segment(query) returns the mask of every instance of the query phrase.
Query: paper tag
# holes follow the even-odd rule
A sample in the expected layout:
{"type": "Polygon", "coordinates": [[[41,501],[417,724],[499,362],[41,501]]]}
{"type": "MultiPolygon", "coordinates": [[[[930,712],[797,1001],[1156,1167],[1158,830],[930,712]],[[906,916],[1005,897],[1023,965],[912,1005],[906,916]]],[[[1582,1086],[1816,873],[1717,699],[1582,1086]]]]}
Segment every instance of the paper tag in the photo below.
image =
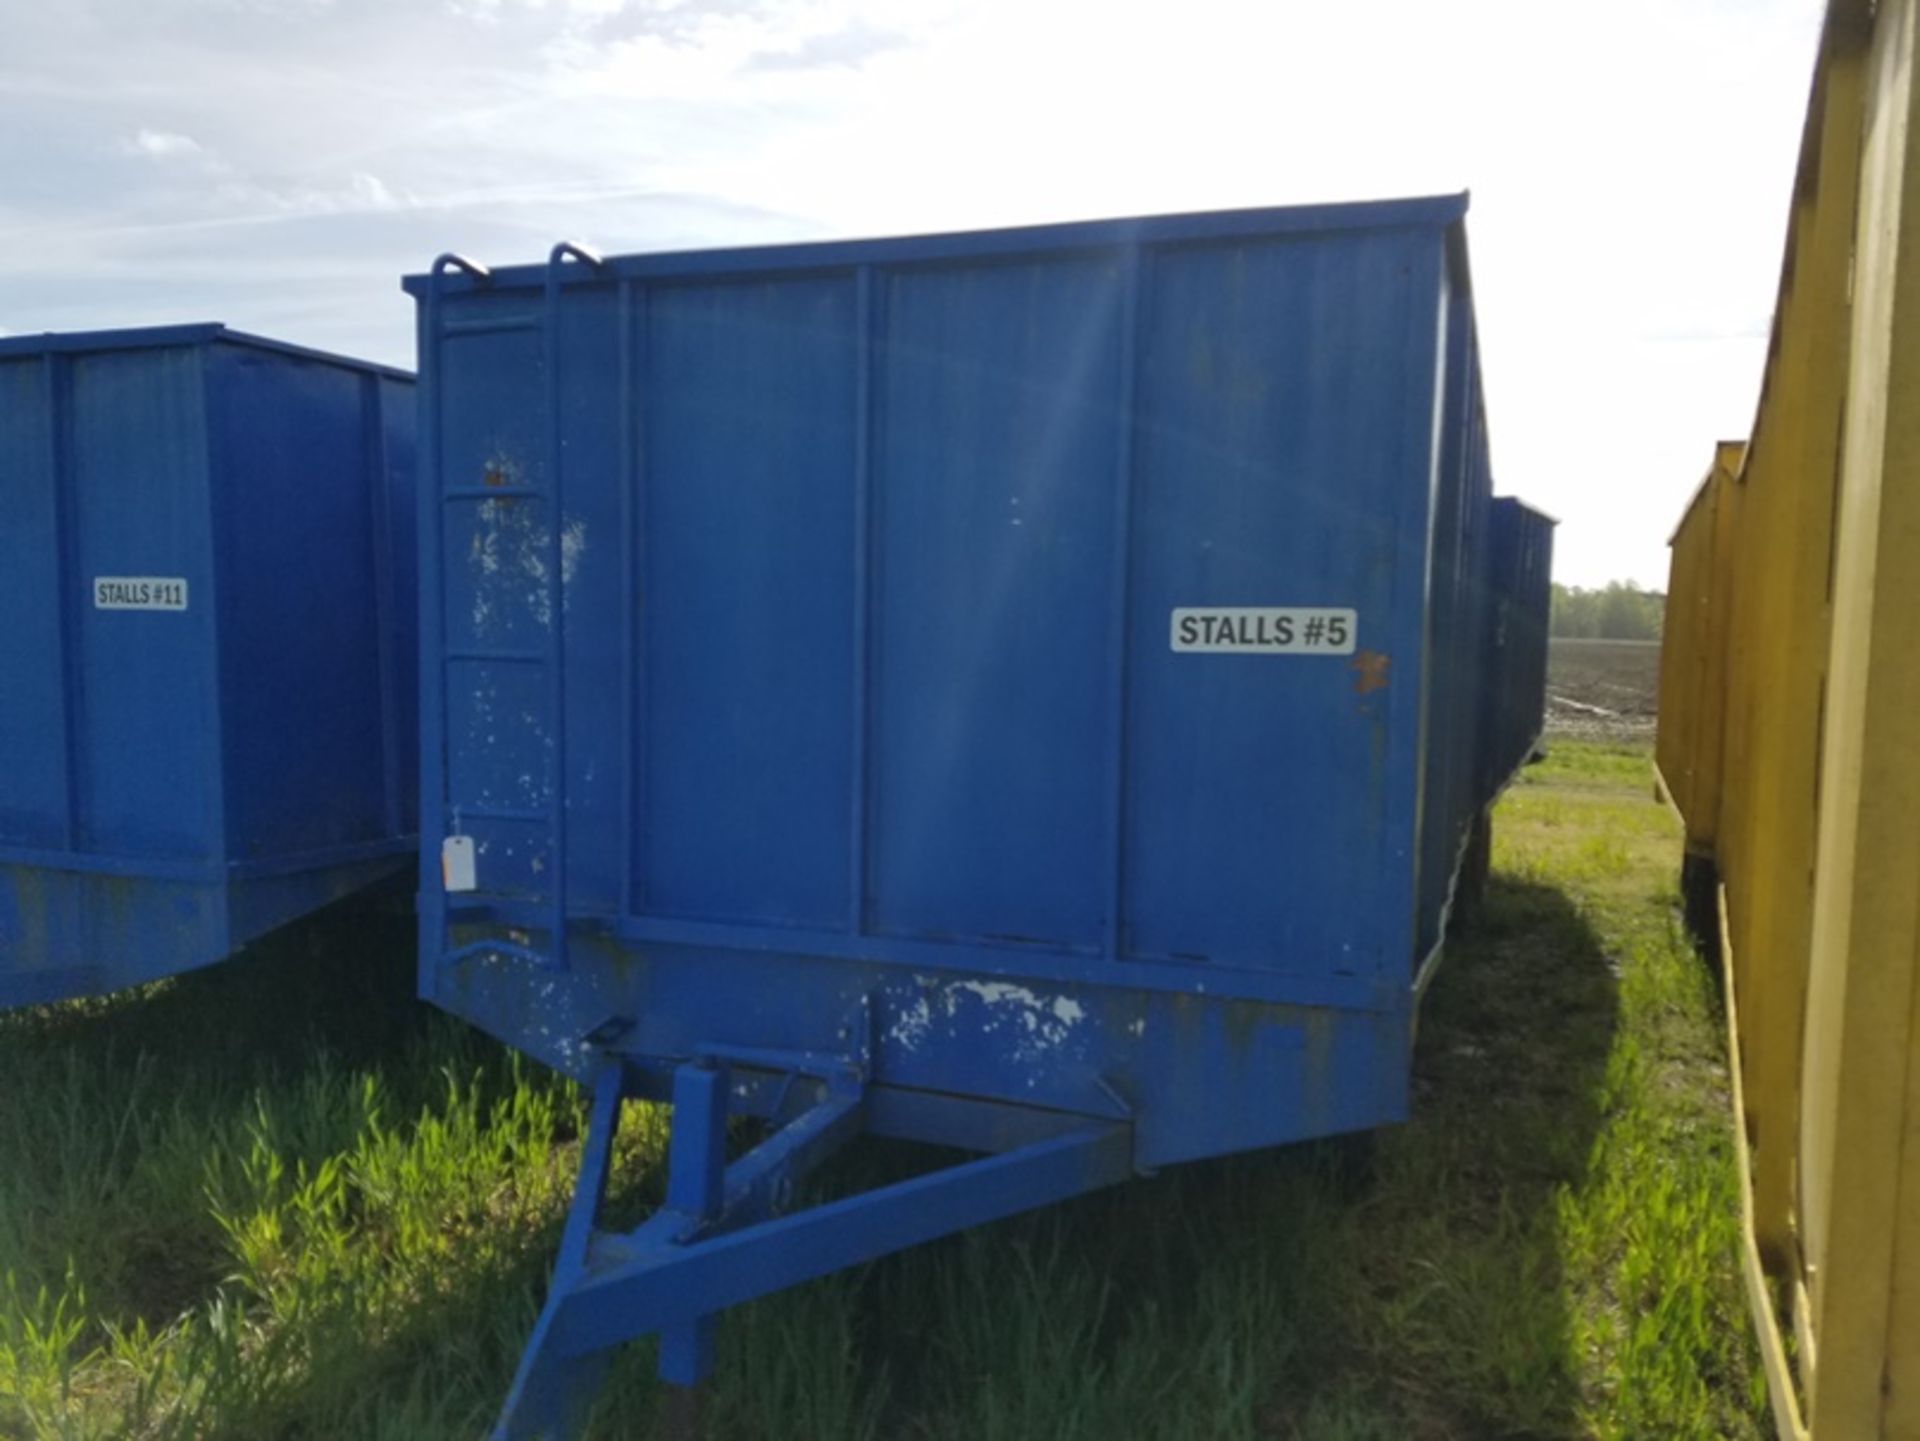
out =
{"type": "Polygon", "coordinates": [[[443,888],[447,893],[470,892],[477,889],[476,856],[473,838],[467,835],[454,835],[443,839],[442,856],[443,888]]]}

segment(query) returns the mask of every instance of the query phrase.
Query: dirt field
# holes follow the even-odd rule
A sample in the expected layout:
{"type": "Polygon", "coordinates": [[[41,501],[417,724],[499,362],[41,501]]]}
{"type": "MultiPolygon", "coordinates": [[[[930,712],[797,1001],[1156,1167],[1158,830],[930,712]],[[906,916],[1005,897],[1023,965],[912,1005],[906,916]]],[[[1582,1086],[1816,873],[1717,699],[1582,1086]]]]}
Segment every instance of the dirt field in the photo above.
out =
{"type": "Polygon", "coordinates": [[[1608,740],[1643,740],[1652,737],[1656,718],[1659,645],[1655,642],[1556,639],[1550,641],[1546,727],[1549,734],[1608,740]]]}

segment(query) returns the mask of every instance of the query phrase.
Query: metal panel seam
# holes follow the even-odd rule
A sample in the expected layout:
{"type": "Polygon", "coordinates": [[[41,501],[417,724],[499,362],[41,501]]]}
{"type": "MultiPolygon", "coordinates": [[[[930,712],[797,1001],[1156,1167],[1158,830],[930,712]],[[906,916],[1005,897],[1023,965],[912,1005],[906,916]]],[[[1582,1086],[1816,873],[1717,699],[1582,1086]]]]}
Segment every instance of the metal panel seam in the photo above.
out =
{"type": "Polygon", "coordinates": [[[875,350],[878,344],[874,266],[864,264],[855,271],[854,360],[855,367],[853,483],[853,631],[849,853],[848,930],[856,936],[866,933],[869,862],[869,796],[871,724],[869,670],[874,652],[871,638],[873,445],[877,411],[875,403],[875,350]]]}
{"type": "Polygon", "coordinates": [[[428,285],[420,312],[418,350],[421,372],[417,403],[419,465],[417,578],[419,663],[418,680],[420,862],[417,907],[421,939],[418,948],[417,992],[430,1000],[436,995],[440,954],[446,942],[446,903],[439,870],[439,856],[445,831],[445,679],[442,560],[444,507],[440,433],[442,428],[441,343],[439,322],[442,306],[437,275],[428,285]]]}
{"type": "Polygon", "coordinates": [[[1124,924],[1126,837],[1128,654],[1130,641],[1132,549],[1132,505],[1135,483],[1134,447],[1138,423],[1136,404],[1144,316],[1143,293],[1150,271],[1150,256],[1136,243],[1123,252],[1121,279],[1120,353],[1117,370],[1116,510],[1113,537],[1110,611],[1112,632],[1108,661],[1113,695],[1109,705],[1107,827],[1108,843],[1108,883],[1103,929],[1103,953],[1110,959],[1119,959],[1127,950],[1124,924]]]}
{"type": "Polygon", "coordinates": [[[379,702],[381,706],[382,792],[387,834],[392,837],[402,832],[403,805],[400,795],[400,749],[394,698],[394,621],[398,613],[392,564],[391,479],[380,377],[365,372],[359,383],[362,428],[363,466],[367,474],[374,599],[379,702]]]}
{"type": "Polygon", "coordinates": [[[1411,966],[1419,928],[1418,874],[1421,830],[1424,819],[1425,753],[1427,738],[1427,658],[1423,652],[1431,593],[1433,553],[1433,511],[1439,486],[1444,446],[1447,328],[1452,295],[1444,278],[1443,257],[1436,253],[1424,258],[1441,271],[1433,312],[1425,325],[1420,304],[1409,305],[1409,405],[1417,395],[1424,399],[1425,425],[1420,428],[1424,446],[1409,444],[1408,468],[1418,459],[1426,481],[1417,491],[1409,486],[1403,494],[1395,528],[1396,564],[1391,622],[1396,663],[1403,678],[1409,664],[1414,672],[1406,685],[1396,682],[1389,711],[1389,755],[1397,755],[1411,773],[1405,785],[1391,789],[1381,834],[1380,872],[1398,890],[1398,917],[1377,964],[1384,969],[1393,955],[1411,966]],[[1404,594],[1410,572],[1417,575],[1418,593],[1411,599],[1404,594]],[[1429,385],[1420,386],[1422,361],[1430,368],[1429,385]],[[1408,565],[1414,546],[1418,548],[1417,565],[1408,565]]]}
{"type": "MultiPolygon", "coordinates": [[[[228,473],[231,461],[223,430],[214,425],[212,347],[203,345],[192,351],[199,382],[199,401],[190,425],[191,440],[200,460],[200,511],[211,521],[201,535],[202,557],[211,592],[206,610],[213,669],[214,693],[207,697],[206,763],[211,786],[212,856],[223,861],[231,856],[226,769],[227,706],[238,689],[225,683],[224,607],[226,558],[233,549],[222,491],[231,480],[228,473]]],[[[228,939],[229,911],[222,909],[223,950],[228,939]]]]}
{"type": "Polygon", "coordinates": [[[623,683],[620,720],[622,797],[621,867],[618,914],[623,918],[635,914],[638,895],[639,844],[637,834],[641,810],[638,797],[638,709],[640,702],[640,495],[645,459],[645,439],[641,428],[646,403],[640,370],[644,363],[644,336],[635,334],[645,323],[646,290],[625,277],[618,282],[616,297],[619,361],[617,412],[621,480],[620,513],[623,542],[620,585],[622,650],[619,671],[623,683]]]}
{"type": "Polygon", "coordinates": [[[72,492],[71,437],[71,363],[49,349],[41,358],[48,409],[48,465],[55,519],[56,605],[60,652],[65,848],[78,851],[82,843],[81,807],[82,793],[81,775],[85,760],[79,749],[80,710],[85,701],[78,655],[78,565],[75,502],[72,492]]]}

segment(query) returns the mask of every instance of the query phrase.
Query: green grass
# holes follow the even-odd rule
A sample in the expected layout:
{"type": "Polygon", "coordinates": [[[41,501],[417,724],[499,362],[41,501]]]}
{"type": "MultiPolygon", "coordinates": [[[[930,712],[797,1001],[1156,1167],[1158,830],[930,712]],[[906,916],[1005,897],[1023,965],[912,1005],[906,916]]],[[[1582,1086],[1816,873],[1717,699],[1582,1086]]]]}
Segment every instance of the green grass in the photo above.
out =
{"type": "MultiPolygon", "coordinates": [[[[1736,1206],[1715,995],[1677,923],[1678,837],[1651,792],[1645,751],[1569,744],[1523,776],[1496,816],[1493,879],[1481,928],[1454,946],[1427,1000],[1416,1056],[1413,1123],[1381,1135],[1358,1182],[1349,1147],[1311,1147],[1195,1165],[899,1255],[728,1313],[706,1425],[715,1438],[1339,1438],[1763,1436],[1763,1388],[1736,1282],[1736,1206]]],[[[583,1108],[575,1089],[412,1003],[404,922],[332,919],[245,960],[124,997],[0,1018],[0,1436],[473,1438],[490,1420],[537,1307],[569,1190],[583,1108]]],[[[636,1216],[659,1196],[664,1115],[633,1104],[618,1158],[615,1201],[636,1216]]],[[[644,1343],[617,1360],[594,1426],[599,1437],[649,1435],[658,1402],[644,1343]]],[[[822,1179],[831,1188],[904,1168],[912,1151],[860,1146],[822,1179]]]]}

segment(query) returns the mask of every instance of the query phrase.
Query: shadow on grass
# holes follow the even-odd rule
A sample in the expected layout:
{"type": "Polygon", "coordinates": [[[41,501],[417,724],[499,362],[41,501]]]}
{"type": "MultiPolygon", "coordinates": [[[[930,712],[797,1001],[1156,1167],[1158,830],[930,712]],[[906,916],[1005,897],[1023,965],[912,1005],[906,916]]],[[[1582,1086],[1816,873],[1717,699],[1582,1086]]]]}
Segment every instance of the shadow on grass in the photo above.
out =
{"type": "MultiPolygon", "coordinates": [[[[1568,1264],[1575,1240],[1566,1232],[1564,1198],[1587,1181],[1610,1104],[1609,1069],[1620,1019],[1619,960],[1608,954],[1586,916],[1561,889],[1495,875],[1480,924],[1455,941],[1425,1000],[1414,1057],[1411,1123],[1386,1139],[1379,1196],[1381,1246],[1370,1269],[1385,1282],[1407,1362],[1399,1373],[1409,1398],[1431,1398],[1439,1435],[1581,1435],[1583,1354],[1568,1264]]],[[[1429,1411],[1425,1399],[1408,1405],[1409,1420],[1429,1411]]]]}

